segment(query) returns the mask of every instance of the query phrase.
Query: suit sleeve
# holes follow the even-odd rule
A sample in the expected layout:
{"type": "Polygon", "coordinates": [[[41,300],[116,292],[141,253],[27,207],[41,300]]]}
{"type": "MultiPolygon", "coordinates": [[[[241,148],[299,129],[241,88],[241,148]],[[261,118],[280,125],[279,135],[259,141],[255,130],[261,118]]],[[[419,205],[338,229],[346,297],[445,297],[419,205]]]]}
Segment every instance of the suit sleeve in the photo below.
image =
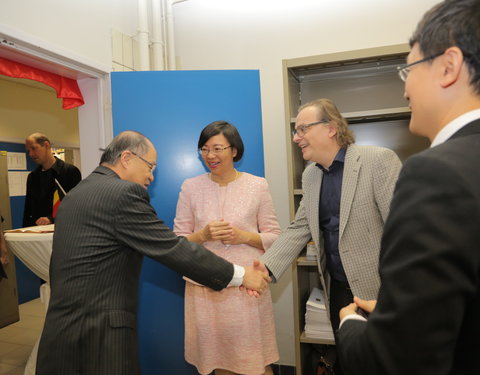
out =
{"type": "Polygon", "coordinates": [[[480,214],[478,208],[478,186],[471,186],[454,165],[426,156],[409,158],[400,175],[385,228],[380,259],[380,276],[382,281],[377,306],[367,323],[346,322],[339,331],[338,346],[342,362],[352,374],[449,374],[468,302],[474,299],[478,288],[478,271],[480,264],[478,251],[480,214]]]}
{"type": "Polygon", "coordinates": [[[309,228],[304,205],[304,199],[302,198],[294,220],[274,242],[270,249],[259,259],[267,266],[274,278],[274,281],[278,281],[283,274],[291,265],[294,262],[311,238],[311,234],[309,228]]]}
{"type": "Polygon", "coordinates": [[[401,162],[394,151],[387,149],[382,149],[382,152],[377,154],[377,159],[374,164],[374,179],[373,184],[375,200],[384,223],[385,223],[389,212],[391,201],[396,183],[402,166],[401,162]]]}
{"type": "Polygon", "coordinates": [[[181,274],[197,282],[216,290],[226,287],[233,277],[233,265],[197,244],[189,242],[185,237],[178,237],[159,219],[149,201],[147,192],[139,185],[131,183],[119,197],[117,210],[113,218],[117,238],[128,247],[144,255],[152,258],[181,274]]]}

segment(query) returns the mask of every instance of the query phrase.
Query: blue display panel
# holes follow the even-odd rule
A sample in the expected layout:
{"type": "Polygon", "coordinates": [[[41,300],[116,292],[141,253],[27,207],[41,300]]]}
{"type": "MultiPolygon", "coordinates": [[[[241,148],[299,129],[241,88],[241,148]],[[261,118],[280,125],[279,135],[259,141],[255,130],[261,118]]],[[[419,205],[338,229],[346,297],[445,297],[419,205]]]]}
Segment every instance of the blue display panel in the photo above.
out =
{"type": "MultiPolygon", "coordinates": [[[[206,172],[197,151],[197,143],[200,132],[208,123],[218,120],[224,120],[232,123],[238,128],[245,145],[245,153],[241,161],[236,164],[237,169],[264,177],[264,166],[259,72],[255,70],[225,71],[172,71],[150,72],[120,72],[112,73],[113,126],[115,135],[125,130],[136,130],[147,136],[155,145],[157,152],[157,168],[155,172],[155,180],[149,189],[153,205],[159,217],[172,229],[180,185],[185,179],[206,172]]],[[[197,374],[196,370],[184,361],[184,337],[183,306],[184,282],[180,275],[149,259],[145,259],[140,282],[138,325],[139,332],[141,369],[143,375],[176,374],[197,374]]]]}

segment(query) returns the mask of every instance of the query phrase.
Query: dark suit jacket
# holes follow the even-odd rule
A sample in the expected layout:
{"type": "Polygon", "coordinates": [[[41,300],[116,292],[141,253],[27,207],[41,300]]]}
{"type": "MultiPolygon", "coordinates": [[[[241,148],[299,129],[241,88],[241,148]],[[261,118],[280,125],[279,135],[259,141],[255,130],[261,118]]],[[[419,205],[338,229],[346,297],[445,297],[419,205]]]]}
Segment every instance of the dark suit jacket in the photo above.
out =
{"type": "Polygon", "coordinates": [[[380,266],[381,285],[377,306],[367,323],[347,320],[338,332],[341,361],[351,374],[426,375],[459,374],[466,375],[479,374],[480,335],[480,119],[462,128],[446,142],[412,157],[406,161],[400,174],[385,227],[380,256],[380,266]]]}
{"type": "Polygon", "coordinates": [[[188,277],[215,290],[223,289],[233,277],[233,265],[198,245],[189,242],[183,237],[178,237],[161,222],[150,204],[148,192],[140,185],[120,179],[111,169],[100,166],[65,197],[59,209],[55,229],[50,267],[51,299],[39,347],[36,371],[37,375],[113,374],[117,375],[138,374],[136,327],[137,295],[139,275],[144,254],[188,277]]]}

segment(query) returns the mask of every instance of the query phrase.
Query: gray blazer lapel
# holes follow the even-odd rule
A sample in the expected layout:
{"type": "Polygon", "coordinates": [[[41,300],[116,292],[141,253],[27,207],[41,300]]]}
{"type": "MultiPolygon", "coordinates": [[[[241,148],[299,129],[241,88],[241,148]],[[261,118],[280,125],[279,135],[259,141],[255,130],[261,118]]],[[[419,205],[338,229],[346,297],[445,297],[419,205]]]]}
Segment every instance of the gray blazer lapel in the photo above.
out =
{"type": "Polygon", "coordinates": [[[309,167],[308,173],[306,173],[303,185],[304,192],[306,216],[309,224],[312,236],[312,240],[318,245],[319,239],[319,208],[320,190],[323,173],[315,164],[309,167]]]}
{"type": "Polygon", "coordinates": [[[339,240],[341,239],[349,216],[351,207],[356,190],[361,163],[360,153],[358,151],[355,145],[350,145],[347,149],[344,166],[341,197],[340,212],[339,240]]]}

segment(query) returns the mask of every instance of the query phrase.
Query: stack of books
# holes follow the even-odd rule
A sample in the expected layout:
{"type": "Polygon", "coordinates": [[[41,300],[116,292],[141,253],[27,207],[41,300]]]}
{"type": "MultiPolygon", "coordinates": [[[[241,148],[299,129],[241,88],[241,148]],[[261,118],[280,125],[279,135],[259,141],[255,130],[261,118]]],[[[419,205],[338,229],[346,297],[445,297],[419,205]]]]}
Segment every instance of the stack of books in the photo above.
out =
{"type": "Polygon", "coordinates": [[[307,243],[306,252],[306,259],[309,260],[315,261],[317,258],[317,251],[315,247],[315,245],[313,241],[311,241],[307,243]]]}
{"type": "Polygon", "coordinates": [[[306,304],[305,325],[305,335],[310,338],[319,339],[334,340],[334,334],[327,314],[324,295],[321,290],[314,287],[306,304]]]}

